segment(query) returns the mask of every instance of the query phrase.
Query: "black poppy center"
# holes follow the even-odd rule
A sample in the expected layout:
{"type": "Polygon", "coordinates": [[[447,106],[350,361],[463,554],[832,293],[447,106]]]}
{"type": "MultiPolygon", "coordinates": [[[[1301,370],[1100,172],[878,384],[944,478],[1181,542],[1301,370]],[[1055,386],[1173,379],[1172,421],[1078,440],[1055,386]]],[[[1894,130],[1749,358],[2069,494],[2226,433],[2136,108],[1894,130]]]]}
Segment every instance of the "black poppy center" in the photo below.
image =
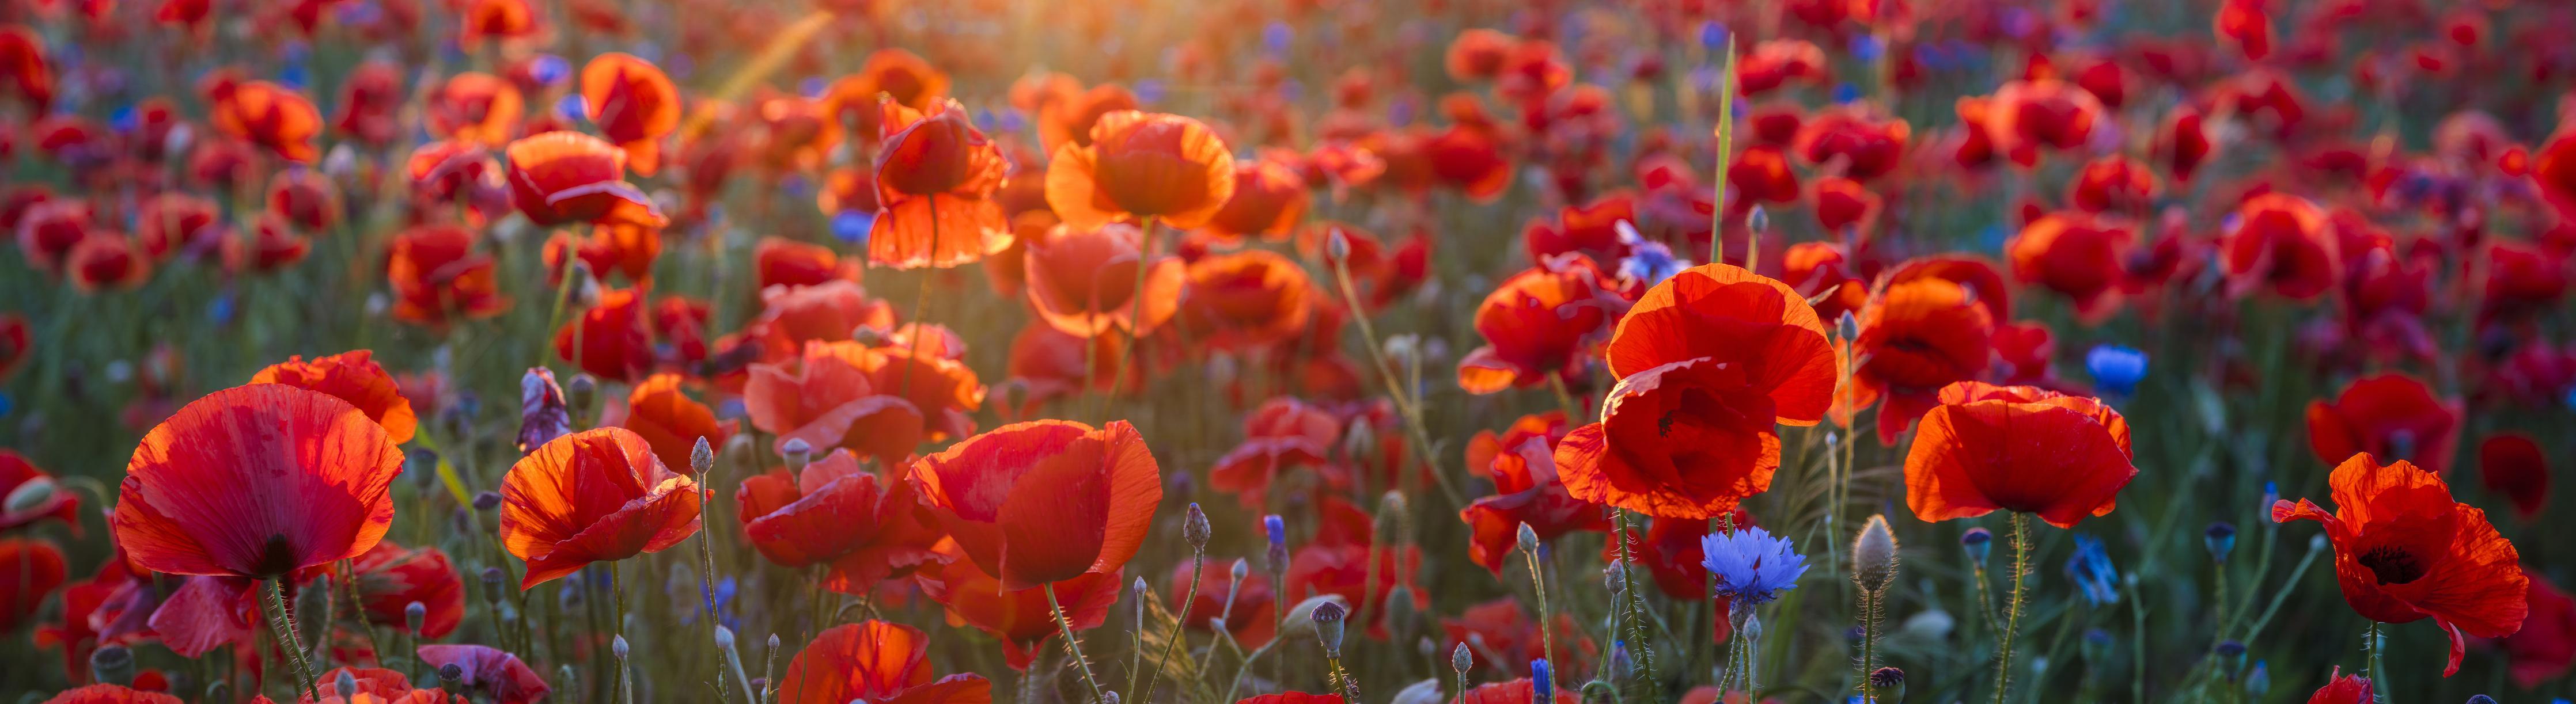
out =
{"type": "Polygon", "coordinates": [[[285,575],[298,568],[296,551],[287,537],[282,534],[273,534],[262,548],[252,576],[264,577],[285,575]]]}
{"type": "Polygon", "coordinates": [[[2371,570],[2381,584],[2391,585],[2408,583],[2423,577],[2427,570],[2422,561],[2401,548],[2393,546],[2380,546],[2365,553],[2357,560],[2364,566],[2371,570]]]}

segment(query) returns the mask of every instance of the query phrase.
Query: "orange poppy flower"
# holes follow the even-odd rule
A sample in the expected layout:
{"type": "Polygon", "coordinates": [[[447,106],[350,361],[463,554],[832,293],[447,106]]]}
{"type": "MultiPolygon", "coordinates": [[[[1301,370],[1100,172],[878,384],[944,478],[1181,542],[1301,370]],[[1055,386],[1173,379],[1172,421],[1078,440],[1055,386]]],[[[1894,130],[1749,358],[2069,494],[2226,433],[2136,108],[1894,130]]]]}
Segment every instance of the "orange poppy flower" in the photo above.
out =
{"type": "Polygon", "coordinates": [[[394,237],[390,244],[386,276],[395,298],[393,312],[396,319],[442,328],[452,315],[470,319],[490,318],[507,310],[512,299],[499,293],[494,260],[489,255],[472,251],[477,236],[465,228],[452,225],[428,225],[411,229],[394,237]]]}
{"type": "Polygon", "coordinates": [[[555,131],[511,141],[506,150],[511,202],[539,226],[553,226],[572,222],[621,223],[660,228],[668,223],[650,199],[639,189],[623,180],[627,153],[602,139],[577,132],[555,131]]]}
{"type": "Polygon", "coordinates": [[[480,72],[464,72],[451,77],[428,95],[423,108],[423,126],[432,136],[499,147],[509,140],[525,110],[524,99],[516,86],[497,76],[480,72]]]}
{"type": "Polygon", "coordinates": [[[66,563],[60,549],[50,541],[39,539],[0,538],[0,628],[13,632],[28,621],[67,578],[66,563]]]}
{"type": "Polygon", "coordinates": [[[2107,118],[2106,109],[2092,93],[2074,84],[2052,79],[2007,82],[1990,97],[1988,117],[1984,127],[1992,144],[2023,168],[2035,165],[2041,148],[2071,150],[2086,146],[2097,123],[2107,118]]]}
{"type": "Polygon", "coordinates": [[[735,496],[746,539],[770,562],[789,568],[829,565],[823,586],[838,592],[865,596],[881,581],[910,575],[915,568],[938,558],[929,549],[943,537],[934,516],[917,502],[915,490],[903,479],[889,479],[862,469],[858,457],[845,448],[836,448],[823,458],[809,463],[795,476],[782,469],[744,479],[735,496]]]}
{"type": "Polygon", "coordinates": [[[1093,338],[1114,329],[1126,330],[1134,337],[1144,337],[1177,314],[1188,271],[1180,258],[1159,255],[1146,264],[1142,231],[1127,223],[1111,223],[1089,228],[1059,225],[1040,239],[1026,243],[1023,261],[1028,298],[1042,319],[1063,332],[1093,338]],[[1138,266],[1144,266],[1142,300],[1137,301],[1138,266]]]}
{"type": "MultiPolygon", "coordinates": [[[[1046,401],[1081,394],[1087,382],[1093,390],[1110,391],[1120,376],[1116,372],[1123,347],[1128,344],[1122,335],[1100,335],[1087,338],[1063,332],[1041,319],[1024,325],[1012,340],[1006,371],[1008,383],[1016,384],[1021,401],[1018,407],[1001,409],[1007,421],[1033,414],[1046,401]]],[[[1141,388],[1146,380],[1143,373],[1125,374],[1125,386],[1130,390],[1141,388]]]]}
{"type": "Polygon", "coordinates": [[[1488,394],[1515,387],[1530,387],[1542,383],[1551,375],[1563,375],[1577,363],[1579,354],[1626,305],[1615,293],[1603,287],[1604,277],[1589,258],[1576,255],[1548,258],[1500,283],[1479,305],[1473,324],[1486,343],[1467,354],[1458,364],[1458,383],[1471,394],[1488,394]]]}
{"type": "Polygon", "coordinates": [[[1045,101],[1036,110],[1041,149],[1050,154],[1057,153],[1065,143],[1087,148],[1093,145],[1096,134],[1094,129],[1105,116],[1117,112],[1138,110],[1141,106],[1139,99],[1123,85],[1108,82],[1082,91],[1076,83],[1070,87],[1074,92],[1045,101]]]}
{"type": "Polygon", "coordinates": [[[1007,245],[1012,233],[1000,204],[992,198],[1010,166],[995,143],[973,125],[962,105],[951,99],[934,100],[926,110],[916,111],[886,95],[881,101],[880,150],[876,153],[873,176],[880,208],[868,238],[870,260],[900,268],[950,267],[976,260],[1007,245]]]}
{"type": "Polygon", "coordinates": [[[814,286],[837,280],[857,281],[859,277],[857,269],[841,262],[837,253],[826,245],[802,242],[778,236],[763,237],[755,251],[755,282],[762,290],[774,286],[814,286]]]}
{"type": "Polygon", "coordinates": [[[2344,268],[2335,235],[2329,230],[2326,212],[2307,199],[2283,193],[2267,193],[2244,201],[2235,212],[2220,251],[2220,262],[2226,272],[2230,295],[2242,295],[2260,287],[2268,287],[2274,294],[2296,300],[2310,300],[2336,287],[2344,268]]]}
{"type": "Polygon", "coordinates": [[[305,361],[301,355],[291,356],[289,360],[263,368],[252,376],[248,384],[276,383],[328,394],[354,405],[383,426],[390,442],[401,444],[409,441],[415,433],[416,419],[410,403],[401,393],[392,376],[373,360],[371,350],[356,350],[305,361]]]}
{"type": "Polygon", "coordinates": [[[954,360],[914,356],[911,350],[899,347],[871,348],[856,342],[805,341],[801,355],[784,363],[752,365],[742,394],[754,426],[784,440],[801,439],[818,450],[842,446],[864,452],[889,465],[901,462],[923,441],[959,437],[973,432],[974,422],[966,413],[980,406],[985,391],[970,368],[954,360]],[[911,393],[896,393],[899,386],[911,393]]]}
{"type": "Polygon", "coordinates": [[[2035,515],[2057,527],[2071,528],[2084,517],[2106,515],[2114,509],[2116,496],[2138,473],[2131,461],[2128,425],[2122,417],[2097,399],[2061,394],[2032,387],[2004,387],[1969,381],[1950,385],[1939,391],[1938,405],[1926,413],[1905,463],[1908,507],[1923,521],[1978,517],[1999,509],[2035,515]]]}
{"type": "Polygon", "coordinates": [[[218,130],[269,149],[288,161],[311,164],[320,155],[313,142],[323,127],[320,115],[310,100],[295,90],[268,81],[250,81],[231,85],[214,96],[209,119],[218,130]]]}
{"type": "Polygon", "coordinates": [[[807,341],[843,341],[852,339],[853,332],[862,327],[886,330],[896,327],[893,305],[883,300],[871,297],[855,282],[836,279],[820,285],[775,287],[763,290],[763,313],[744,328],[743,340],[758,342],[763,360],[775,362],[793,358],[804,350],[807,341]]]}
{"type": "Polygon", "coordinates": [[[777,690],[792,704],[844,704],[855,699],[886,704],[991,704],[991,683],[975,673],[959,673],[934,680],[924,632],[909,626],[872,619],[864,622],[835,626],[821,633],[790,661],[777,690]]]}
{"type": "Polygon", "coordinates": [[[2065,211],[2046,215],[2025,225],[2018,235],[2004,245],[2014,278],[2024,283],[2037,284],[2071,299],[2081,320],[2097,323],[2116,311],[2120,296],[2119,285],[2134,232],[2126,224],[2077,211],[2065,211]]]}
{"type": "Polygon", "coordinates": [[[1721,363],[1745,365],[1776,408],[1777,423],[1791,425],[1813,425],[1821,419],[1829,404],[1838,374],[1822,322],[1799,294],[1785,284],[1732,265],[1709,264],[1685,270],[1647,290],[1617,323],[1604,357],[1613,375],[1621,378],[1672,363],[1708,356],[1721,363]]]}
{"type": "Polygon", "coordinates": [[[140,567],[164,573],[269,578],[363,554],[378,542],[390,525],[394,508],[387,489],[405,460],[382,426],[356,407],[329,394],[278,384],[253,384],[214,392],[183,407],[145,436],[130,459],[110,524],[118,546],[140,567]]]}
{"type": "Polygon", "coordinates": [[[1306,326],[1313,286],[1304,269],[1285,256],[1266,250],[1253,249],[1231,254],[1206,256],[1190,264],[1182,319],[1192,338],[1214,348],[1237,350],[1278,343],[1296,337],[1306,326]]]}
{"type": "Polygon", "coordinates": [[[1113,421],[1099,429],[1074,421],[1044,420],[1007,425],[960,442],[948,449],[915,462],[911,479],[928,505],[967,555],[989,574],[997,573],[1005,589],[1026,589],[1091,573],[1114,576],[1142,544],[1162,495],[1160,470],[1144,441],[1126,421],[1113,421]]]}
{"type": "Polygon", "coordinates": [[[91,684],[62,692],[47,700],[45,704],[185,704],[185,700],[165,693],[145,691],[121,685],[109,684],[91,684]]]}
{"type": "Polygon", "coordinates": [[[754,153],[763,165],[774,174],[814,171],[826,163],[830,153],[841,141],[841,126],[823,103],[800,96],[774,94],[754,101],[755,108],[750,116],[757,127],[754,153]]]}
{"type": "Polygon", "coordinates": [[[390,60],[370,60],[360,64],[343,83],[339,111],[331,123],[335,131],[367,145],[380,148],[389,144],[397,134],[399,125],[399,111],[408,97],[403,90],[402,69],[390,60]]]}
{"type": "Polygon", "coordinates": [[[33,481],[55,488],[44,499],[19,505],[12,504],[0,511],[0,530],[14,529],[48,519],[60,521],[76,534],[80,531],[79,522],[80,494],[62,488],[51,475],[44,472],[23,456],[12,450],[0,449],[0,496],[13,495],[33,481]]]}
{"type": "Polygon", "coordinates": [[[611,52],[599,55],[585,65],[580,75],[580,89],[590,121],[599,126],[603,135],[626,153],[629,164],[639,176],[654,176],[661,163],[660,141],[679,127],[682,115],[680,93],[666,74],[653,63],[627,53],[611,52]]]}
{"type": "Polygon", "coordinates": [[[1495,129],[1491,127],[1467,124],[1454,124],[1443,130],[1429,135],[1421,142],[1421,148],[1431,167],[1432,174],[1440,184],[1457,190],[1474,202],[1485,203],[1500,197],[1512,181],[1513,165],[1495,129]]]}
{"type": "Polygon", "coordinates": [[[1540,416],[1524,416],[1497,440],[1487,430],[1476,437],[1485,445],[1481,450],[1471,443],[1469,470],[1494,482],[1495,495],[1476,499],[1458,513],[1471,532],[1469,559],[1499,576],[1517,547],[1517,528],[1529,525],[1542,541],[1551,541],[1573,531],[1607,531],[1606,513],[1599,504],[1570,496],[1553,459],[1554,448],[1568,433],[1568,423],[1560,411],[1540,416]],[[1485,454],[1486,462],[1477,464],[1475,454],[1485,454]]]}
{"type": "Polygon", "coordinates": [[[1582,633],[1570,614],[1559,612],[1551,619],[1556,637],[1570,639],[1554,643],[1557,652],[1548,653],[1549,635],[1543,632],[1539,621],[1530,617],[1518,599],[1506,596],[1467,606],[1454,617],[1442,616],[1438,622],[1442,635],[1440,652],[1454,652],[1460,645],[1469,645],[1471,667],[1494,668],[1509,676],[1528,676],[1532,661],[1544,658],[1554,663],[1572,663],[1592,661],[1599,656],[1597,643],[1582,633]]]}
{"type": "Polygon", "coordinates": [[[1865,406],[1874,398],[1886,398],[1878,413],[1878,437],[1887,446],[1930,407],[1938,390],[1952,383],[1972,379],[1985,370],[1991,360],[1992,336],[1998,319],[1977,299],[1985,292],[1942,277],[1923,277],[1900,283],[1890,283],[1858,316],[1860,331],[1854,343],[1857,366],[1852,370],[1853,386],[1848,405],[1853,408],[1865,406]]]}
{"type": "Polygon", "coordinates": [[[107,288],[130,290],[140,286],[150,277],[152,260],[134,241],[120,232],[95,232],[84,238],[67,253],[64,259],[65,274],[77,290],[88,293],[107,288]]]}
{"type": "Polygon", "coordinates": [[[628,281],[641,285],[651,283],[653,267],[662,249],[661,232],[653,228],[621,223],[610,223],[591,226],[588,236],[577,236],[569,231],[559,230],[547,240],[541,254],[549,274],[549,285],[558,284],[565,273],[568,258],[577,257],[586,264],[595,277],[605,279],[612,274],[623,274],[628,281]]]}
{"type": "Polygon", "coordinates": [[[457,43],[468,50],[480,47],[484,37],[511,39],[536,36],[540,29],[541,15],[529,0],[462,0],[463,9],[458,20],[457,43]]]}
{"type": "Polygon", "coordinates": [[[357,598],[369,623],[407,632],[410,627],[406,611],[411,603],[421,603],[426,610],[417,636],[429,639],[443,638],[463,623],[465,590],[456,568],[446,553],[435,547],[405,548],[385,540],[352,562],[356,575],[357,598]]]}
{"type": "Polygon", "coordinates": [[[1444,65],[1451,78],[1461,82],[1471,82],[1494,79],[1501,73],[1508,51],[1519,42],[1517,38],[1496,30],[1479,28],[1463,30],[1452,41],[1445,54],[1444,65]]]}
{"type": "MultiPolygon", "coordinates": [[[[501,167],[481,145],[449,140],[440,140],[422,144],[414,149],[405,163],[405,171],[410,179],[414,196],[421,200],[440,203],[469,199],[487,194],[501,194],[501,167]]],[[[480,213],[482,204],[469,201],[480,213]]]]}
{"type": "Polygon", "coordinates": [[[571,574],[594,562],[619,560],[672,547],[699,530],[701,491],[697,482],[664,466],[644,437],[626,429],[610,427],[577,432],[550,440],[512,466],[503,481],[499,534],[507,551],[528,563],[522,590],[571,574]]]}
{"type": "Polygon", "coordinates": [[[2458,439],[2462,416],[2460,401],[2437,398],[2426,383],[2408,375],[2390,372],[2354,380],[2332,400],[2312,400],[2307,411],[2309,444],[2320,461],[2330,463],[2363,452],[2388,461],[2409,460],[2438,474],[2446,473],[2458,439]]]}
{"type": "Polygon", "coordinates": [[[1266,157],[1261,159],[1236,161],[1235,166],[1235,189],[1225,203],[1210,219],[1202,232],[1227,242],[1234,242],[1253,235],[1275,240],[1285,238],[1303,216],[1312,199],[1305,180],[1292,166],[1275,158],[1266,157]]]}
{"type": "Polygon", "coordinates": [[[645,308],[640,291],[631,288],[602,290],[596,304],[563,325],[554,336],[554,346],[559,358],[602,380],[628,382],[639,380],[654,366],[655,359],[644,314],[645,308]]]}
{"type": "MultiPolygon", "coordinates": [[[[1009,589],[977,565],[954,539],[944,539],[933,549],[943,557],[939,567],[915,576],[925,596],[944,605],[950,625],[970,625],[991,635],[1002,644],[1007,666],[1026,672],[1046,642],[1061,631],[1046,593],[1041,588],[1009,589]]],[[[1072,629],[1078,632],[1098,627],[1107,620],[1111,606],[1118,601],[1121,581],[1116,573],[1085,572],[1053,584],[1057,603],[1061,604],[1072,629]]]]}
{"type": "Polygon", "coordinates": [[[2465,650],[2463,634],[2497,639],[2519,631],[2528,613],[2528,577],[2521,571],[2518,550],[2496,530],[2479,508],[2455,502],[2446,483],[2437,475],[2402,459],[2383,466],[2366,454],[2355,454],[2335,469],[2329,479],[2335,512],[2331,514],[2306,499],[2276,501],[2271,512],[2274,521],[2313,520],[2323,524],[2334,548],[2336,572],[2345,600],[2358,614],[2378,622],[2396,624],[2431,618],[2451,639],[2445,677],[2457,672],[2465,650]]]}
{"type": "Polygon", "coordinates": [[[1189,117],[1127,110],[1103,114],[1090,131],[1092,144],[1057,147],[1046,174],[1047,198],[1055,213],[1071,226],[1091,228],[1119,219],[1152,220],[1185,230],[1203,226],[1222,208],[1235,189],[1234,162],[1226,146],[1209,127],[1189,117]]]}
{"type": "Polygon", "coordinates": [[[646,378],[630,392],[623,420],[617,424],[644,438],[665,465],[684,475],[696,475],[690,454],[701,438],[714,447],[722,447],[737,429],[739,422],[734,420],[718,422],[713,411],[705,405],[689,398],[680,388],[685,378],[677,374],[661,373],[646,378]]]}

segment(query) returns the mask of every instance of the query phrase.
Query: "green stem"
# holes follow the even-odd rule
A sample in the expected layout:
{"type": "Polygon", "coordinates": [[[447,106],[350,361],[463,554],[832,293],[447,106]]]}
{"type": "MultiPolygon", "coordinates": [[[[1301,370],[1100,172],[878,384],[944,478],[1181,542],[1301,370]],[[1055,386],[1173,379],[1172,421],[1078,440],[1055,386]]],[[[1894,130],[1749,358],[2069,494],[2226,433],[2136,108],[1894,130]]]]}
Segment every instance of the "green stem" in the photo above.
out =
{"type": "Polygon", "coordinates": [[[2013,655],[2014,640],[2018,629],[2018,622],[2023,610],[2028,568],[2029,539],[2027,526],[2028,514],[2015,512],[2010,516],[2014,543],[2014,562],[2013,581],[2005,628],[2001,633],[1998,652],[1997,683],[1993,700],[1994,704],[2004,704],[2007,700],[2013,655]]]}
{"type": "Polygon", "coordinates": [[[284,577],[270,580],[271,586],[266,595],[266,620],[278,647],[286,653],[289,663],[304,691],[316,701],[320,700],[316,676],[305,658],[300,640],[284,597],[284,577]]]}
{"type": "Polygon", "coordinates": [[[1081,674],[1092,691],[1094,704],[1102,704],[1106,702],[1106,690],[1101,686],[1081,649],[1068,617],[1059,603],[1052,581],[1042,587],[1048,600],[1051,611],[1065,641],[1065,647],[1070,657],[1079,665],[1081,674]]]}
{"type": "MultiPolygon", "coordinates": [[[[1182,618],[1176,617],[1172,626],[1169,630],[1166,645],[1158,660],[1152,675],[1148,678],[1143,697],[1137,699],[1139,703],[1151,702],[1154,690],[1170,659],[1175,648],[1185,637],[1182,627],[1182,618]]],[[[1204,550],[1194,550],[1192,577],[1181,605],[1185,615],[1187,610],[1193,607],[1204,569],[1204,550]]]]}
{"type": "Polygon", "coordinates": [[[1563,671],[1562,661],[1557,659],[1557,653],[1553,646],[1552,612],[1549,605],[1542,564],[1535,549],[1523,550],[1529,569],[1538,608],[1537,618],[1542,636],[1542,658],[1559,665],[1550,670],[1550,687],[1556,685],[1556,673],[1563,671]]]}

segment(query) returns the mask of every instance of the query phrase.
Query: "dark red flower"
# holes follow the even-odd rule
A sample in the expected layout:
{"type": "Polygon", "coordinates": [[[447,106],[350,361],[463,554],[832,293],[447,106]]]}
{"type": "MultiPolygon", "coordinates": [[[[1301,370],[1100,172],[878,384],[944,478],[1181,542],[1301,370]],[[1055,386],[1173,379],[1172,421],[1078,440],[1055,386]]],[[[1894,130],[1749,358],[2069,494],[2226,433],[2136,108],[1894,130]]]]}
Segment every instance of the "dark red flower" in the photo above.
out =
{"type": "Polygon", "coordinates": [[[1461,694],[1455,704],[1579,704],[1581,698],[1577,693],[1568,691],[1566,687],[1554,687],[1551,702],[1537,702],[1538,697],[1532,682],[1528,677],[1501,682],[1489,683],[1477,686],[1461,694]]]}
{"type": "Polygon", "coordinates": [[[2315,691],[2308,700],[2308,704],[2368,704],[2374,701],[2373,684],[2371,680],[2360,675],[2340,676],[2340,666],[2336,666],[2330,675],[2328,684],[2315,691]]]}
{"type": "Polygon", "coordinates": [[[2343,271],[2342,257],[2324,211],[2306,199],[2282,193],[2269,193],[2246,200],[2231,217],[2232,226],[2222,245],[2220,259],[2228,277],[2230,294],[2241,295],[2259,287],[2268,287],[2273,293],[2296,300],[2310,300],[2336,286],[2343,271]]]}
{"type": "Polygon", "coordinates": [[[2441,477],[2401,459],[2383,467],[2367,454],[2355,454],[2334,470],[2329,481],[2336,510],[2333,514],[2306,500],[2275,502],[2272,513],[2274,521],[2313,520],[2323,524],[2335,551],[2336,571],[2347,603],[2362,616],[2383,623],[2406,623],[2430,617],[2450,638],[2451,648],[2444,676],[2456,673],[2465,650],[2464,634],[2497,639],[2519,631],[2528,612],[2529,583],[2520,566],[2517,549],[2492,526],[2481,509],[2455,502],[2441,477]]]}
{"type": "Polygon", "coordinates": [[[1580,256],[1550,257],[1502,282],[1478,306],[1474,326],[1487,343],[1468,353],[1458,364],[1458,384],[1472,394],[1490,394],[1509,388],[1538,386],[1551,376],[1568,373],[1609,322],[1615,319],[1625,303],[1605,287],[1603,275],[1590,259],[1580,256]]]}
{"type": "Polygon", "coordinates": [[[347,402],[327,394],[279,384],[254,384],[216,392],[188,404],[145,436],[130,460],[110,524],[118,545],[141,567],[165,573],[270,578],[356,556],[376,545],[390,525],[394,508],[387,490],[405,460],[384,427],[347,402]]]}
{"type": "Polygon", "coordinates": [[[2099,322],[2115,312],[2120,299],[2119,278],[2124,271],[2134,233],[2124,223],[2078,211],[2063,211],[2043,216],[2025,225],[2017,236],[2006,243],[2006,258],[2016,279],[2027,284],[2036,284],[2072,299],[2079,317],[2088,322],[2099,322]]]}
{"type": "Polygon", "coordinates": [[[2576,664],[2576,598],[2526,566],[2523,573],[2529,581],[2528,612],[2519,631],[2503,639],[2502,646],[2508,657],[2508,670],[2518,687],[2529,690],[2567,674],[2576,664]]]}
{"type": "Polygon", "coordinates": [[[0,538],[0,631],[14,632],[36,614],[38,610],[66,580],[66,566],[63,554],[52,542],[39,539],[0,538]]]}
{"type": "Polygon", "coordinates": [[[642,379],[654,366],[655,360],[640,289],[629,288],[600,291],[596,304],[581,312],[556,332],[553,345],[559,358],[572,363],[580,370],[604,380],[630,382],[642,379]]]}
{"type": "Polygon", "coordinates": [[[2332,401],[2322,399],[2310,402],[2307,412],[2309,444],[2321,462],[2336,463],[2357,453],[2369,453],[2384,461],[2411,461],[2438,474],[2446,472],[2459,436],[2461,413],[2459,401],[2436,398],[2430,387],[2420,380],[2400,373],[2386,373],[2354,380],[2332,401]]]}
{"type": "Polygon", "coordinates": [[[44,472],[22,455],[12,450],[0,449],[0,496],[10,497],[6,509],[0,511],[0,530],[14,529],[48,519],[60,521],[76,534],[80,531],[79,512],[80,494],[60,484],[55,478],[44,472]]]}
{"type": "Polygon", "coordinates": [[[418,637],[435,641],[453,632],[462,622],[464,611],[464,588],[457,571],[447,554],[436,547],[404,548],[386,540],[354,560],[356,596],[368,622],[400,630],[408,630],[407,607],[414,602],[424,605],[425,613],[418,637]]]}
{"type": "Polygon", "coordinates": [[[1841,159],[1843,177],[1865,182],[1891,172],[1900,162],[1910,136],[1909,124],[1900,119],[1879,117],[1861,108],[1847,106],[1823,111],[1804,123],[1793,148],[1807,163],[1823,165],[1841,159]]]}
{"type": "Polygon", "coordinates": [[[2490,491],[2503,496],[2510,502],[2519,518],[2530,521],[2547,505],[2550,477],[2546,454],[2537,442],[2529,436],[2518,432],[2505,432],[2488,436],[2479,445],[2478,458],[2482,483],[2490,491]]]}
{"type": "Polygon", "coordinates": [[[1570,663],[1592,662],[1598,657],[1596,644],[1578,628],[1570,614],[1559,612],[1551,619],[1556,643],[1554,654],[1547,651],[1539,623],[1527,615],[1517,598],[1503,597],[1465,607],[1457,617],[1442,617],[1439,623],[1446,637],[1440,648],[1441,652],[1448,652],[1467,644],[1471,662],[1480,667],[1497,669],[1506,675],[1528,676],[1531,661],[1544,658],[1552,663],[1570,663]],[[1494,657],[1501,657],[1503,662],[1493,662],[1494,657]]]}

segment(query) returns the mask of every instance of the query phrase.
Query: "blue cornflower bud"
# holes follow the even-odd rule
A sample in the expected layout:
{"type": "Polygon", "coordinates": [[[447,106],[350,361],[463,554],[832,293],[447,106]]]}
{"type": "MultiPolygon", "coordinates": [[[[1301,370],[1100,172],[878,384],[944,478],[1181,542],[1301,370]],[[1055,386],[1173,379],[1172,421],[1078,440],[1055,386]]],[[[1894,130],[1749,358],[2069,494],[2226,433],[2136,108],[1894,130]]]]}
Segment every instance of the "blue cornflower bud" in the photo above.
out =
{"type": "Polygon", "coordinates": [[[1551,671],[1548,661],[1543,658],[1532,660],[1530,667],[1534,695],[1533,702],[1553,702],[1553,684],[1551,671]]]}
{"type": "Polygon", "coordinates": [[[2215,561],[2225,563],[2236,542],[2236,529],[2231,523],[2221,521],[2212,524],[2204,530],[2204,544],[2215,561]]]}
{"type": "Polygon", "coordinates": [[[1979,527],[1970,529],[1961,536],[1960,541],[1974,563],[1981,567],[1987,564],[1992,548],[1992,531],[1979,527]]]}
{"type": "Polygon", "coordinates": [[[1263,517],[1263,523],[1267,536],[1268,543],[1273,546],[1284,546],[1286,538],[1284,519],[1275,513],[1263,517]]]}
{"type": "Polygon", "coordinates": [[[2137,349],[2111,344],[2096,345],[2086,353],[2085,368],[2105,394],[2124,396],[2133,394],[2136,386],[2147,374],[2149,360],[2145,353],[2137,349]]]}

